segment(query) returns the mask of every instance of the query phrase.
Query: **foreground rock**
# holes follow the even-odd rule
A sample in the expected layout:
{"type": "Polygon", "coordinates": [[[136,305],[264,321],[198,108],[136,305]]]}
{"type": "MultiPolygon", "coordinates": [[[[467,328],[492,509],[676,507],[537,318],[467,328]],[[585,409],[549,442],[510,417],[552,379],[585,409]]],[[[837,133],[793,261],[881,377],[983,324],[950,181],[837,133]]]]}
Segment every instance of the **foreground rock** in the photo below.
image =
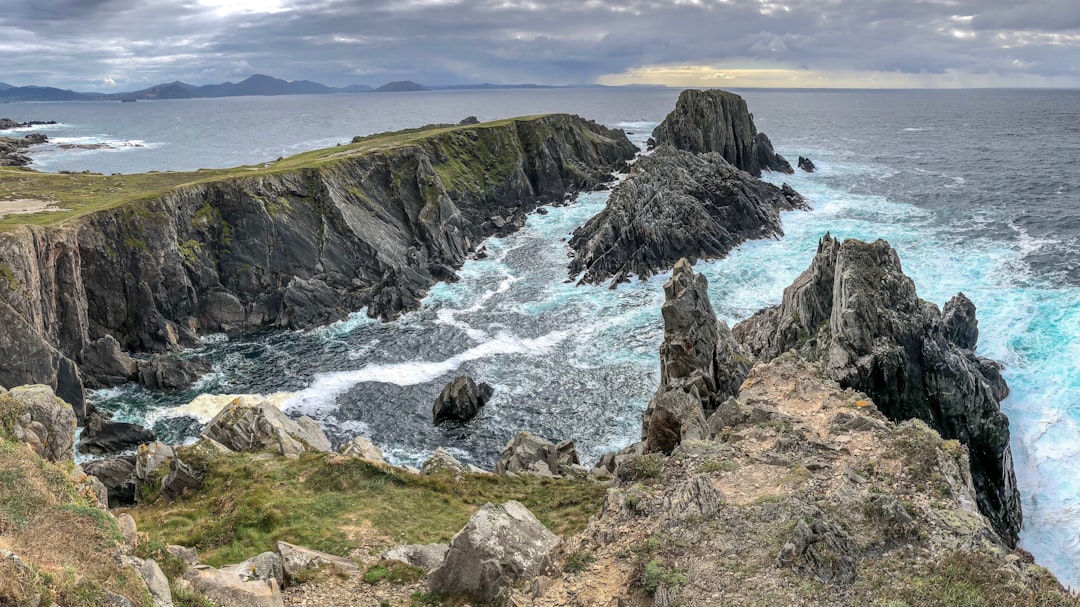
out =
{"type": "Polygon", "coordinates": [[[970,449],[970,469],[980,509],[1010,546],[1015,545],[1023,518],[1013,469],[1007,417],[1001,413],[999,403],[1010,393],[996,362],[977,356],[973,350],[978,335],[973,304],[960,294],[946,306],[944,315],[935,305],[920,299],[910,278],[903,273],[897,253],[884,240],[871,243],[849,240],[841,243],[826,234],[809,268],[784,291],[782,304],[759,312],[733,329],[736,339],[759,360],[768,360],[794,347],[808,359],[821,361],[826,375],[843,386],[867,392],[891,420],[921,419],[948,439],[957,439],[970,449]]]}
{"type": "Polygon", "coordinates": [[[453,538],[443,563],[428,575],[428,586],[432,592],[449,595],[465,594],[479,601],[499,603],[507,596],[512,585],[522,580],[528,580],[542,573],[550,566],[552,553],[562,541],[538,521],[527,508],[513,500],[500,506],[487,503],[473,515],[466,526],[453,538]]]}
{"type": "Polygon", "coordinates": [[[331,451],[331,444],[318,423],[305,416],[295,420],[288,417],[276,406],[268,402],[250,404],[237,399],[220,411],[203,430],[202,436],[211,439],[233,451],[254,451],[269,449],[283,455],[298,455],[306,451],[331,451]]]}
{"type": "Polygon", "coordinates": [[[0,388],[0,399],[7,399],[6,403],[0,404],[0,411],[12,417],[14,437],[29,444],[36,453],[48,461],[57,462],[74,461],[74,442],[76,426],[76,416],[71,406],[56,396],[50,386],[38,385],[14,387],[10,392],[0,388]]]}
{"type": "Polygon", "coordinates": [[[84,463],[82,467],[86,474],[96,477],[106,488],[108,496],[108,504],[110,508],[132,505],[135,503],[137,489],[136,482],[134,457],[127,457],[97,460],[84,463]]]}
{"type": "Polygon", "coordinates": [[[558,476],[570,471],[571,467],[581,464],[573,441],[567,440],[556,444],[528,432],[518,432],[506,445],[501,453],[495,469],[496,474],[519,473],[535,474],[542,476],[558,476]]]}
{"type": "Polygon", "coordinates": [[[575,256],[569,267],[572,278],[584,273],[581,282],[595,284],[611,278],[614,285],[635,275],[645,278],[669,268],[681,258],[700,259],[721,258],[745,240],[783,236],[780,211],[808,208],[798,194],[791,195],[738,169],[716,153],[697,155],[662,145],[650,156],[643,157],[634,165],[629,178],[615,187],[604,210],[575,231],[570,243],[575,256]]]}
{"type": "Polygon", "coordinates": [[[368,439],[363,437],[356,437],[342,445],[337,452],[343,455],[357,457],[379,463],[385,463],[384,456],[382,450],[368,439]]]}
{"type": "Polygon", "coordinates": [[[443,562],[449,549],[449,544],[428,544],[426,545],[408,545],[398,546],[385,553],[383,557],[386,560],[393,560],[405,563],[429,572],[440,566],[443,562]]]}
{"type": "Polygon", "coordinates": [[[457,377],[442,390],[433,405],[433,423],[438,424],[446,420],[467,421],[472,419],[493,395],[494,389],[486,383],[477,384],[471,377],[462,375],[457,377]]]}
{"type": "Polygon", "coordinates": [[[291,584],[316,573],[348,575],[355,575],[361,572],[359,567],[353,562],[348,559],[303,547],[279,541],[276,546],[277,553],[281,556],[285,584],[291,584]]]}
{"type": "Polygon", "coordinates": [[[793,173],[791,166],[783,157],[775,153],[767,136],[757,131],[745,101],[738,95],[724,90],[685,90],[680,95],[675,108],[653,132],[652,136],[657,145],[667,145],[696,154],[717,152],[732,165],[755,176],[760,176],[763,170],[793,173]]]}
{"type": "Polygon", "coordinates": [[[191,583],[193,589],[208,598],[218,607],[284,607],[277,580],[260,580],[244,581],[236,571],[216,569],[205,565],[198,565],[188,570],[184,578],[191,583]]]}

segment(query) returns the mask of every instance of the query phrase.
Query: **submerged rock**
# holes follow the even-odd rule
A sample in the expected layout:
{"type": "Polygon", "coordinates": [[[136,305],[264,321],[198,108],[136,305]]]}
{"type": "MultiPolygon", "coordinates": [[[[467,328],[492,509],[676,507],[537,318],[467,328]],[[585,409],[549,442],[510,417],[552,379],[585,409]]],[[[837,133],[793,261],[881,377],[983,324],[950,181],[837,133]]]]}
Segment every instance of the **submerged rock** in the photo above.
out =
{"type": "Polygon", "coordinates": [[[584,273],[581,282],[594,284],[611,278],[613,286],[635,275],[645,278],[669,268],[681,258],[700,259],[721,258],[745,240],[783,236],[780,219],[780,211],[806,207],[800,196],[788,196],[779,188],[755,178],[736,168],[717,153],[697,155],[662,145],[650,156],[643,157],[634,165],[629,178],[615,187],[604,210],[575,231],[570,243],[575,256],[569,267],[571,277],[584,273]]]}
{"type": "Polygon", "coordinates": [[[467,421],[473,418],[490,399],[494,393],[494,389],[486,383],[477,384],[471,377],[463,375],[457,377],[442,390],[434,402],[433,407],[433,423],[438,424],[447,420],[467,421]]]}
{"type": "Polygon", "coordinates": [[[735,327],[734,336],[757,360],[768,360],[792,348],[824,364],[825,373],[842,385],[865,392],[891,420],[921,419],[947,438],[962,441],[970,450],[970,469],[980,509],[1010,546],[1016,544],[1023,516],[1013,469],[1007,418],[998,405],[1010,392],[997,363],[973,354],[977,332],[974,304],[958,295],[942,310],[918,297],[913,281],[903,273],[897,253],[883,240],[867,243],[850,239],[841,243],[826,234],[809,268],[784,291],[782,304],[761,311],[735,327]]]}
{"type": "Polygon", "coordinates": [[[726,91],[714,90],[685,90],[680,95],[675,108],[652,133],[657,147],[665,144],[696,154],[715,152],[720,154],[732,165],[755,176],[760,176],[763,170],[793,173],[791,166],[783,157],[775,153],[767,136],[757,131],[745,101],[738,95],[726,91]]]}
{"type": "Polygon", "coordinates": [[[427,584],[432,592],[450,595],[465,594],[479,601],[498,603],[502,601],[515,583],[535,577],[551,566],[551,555],[562,541],[544,526],[527,508],[514,500],[501,505],[485,504],[472,516],[466,526],[454,536],[443,563],[428,575],[427,584]]]}

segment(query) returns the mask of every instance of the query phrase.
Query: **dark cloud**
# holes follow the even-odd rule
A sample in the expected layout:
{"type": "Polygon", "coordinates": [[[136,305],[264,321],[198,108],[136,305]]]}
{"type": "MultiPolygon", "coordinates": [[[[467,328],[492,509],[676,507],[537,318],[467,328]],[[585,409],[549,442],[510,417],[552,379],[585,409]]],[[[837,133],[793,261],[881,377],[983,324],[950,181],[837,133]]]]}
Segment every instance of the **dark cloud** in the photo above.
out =
{"type": "Polygon", "coordinates": [[[925,0],[918,2],[867,0],[549,0],[7,0],[0,16],[0,80],[16,84],[42,84],[91,89],[110,79],[124,89],[180,78],[198,84],[241,78],[255,72],[341,85],[356,82],[374,84],[405,78],[433,84],[482,81],[559,83],[590,82],[601,76],[653,65],[701,65],[928,74],[959,72],[996,77],[1003,82],[1035,76],[1066,78],[1062,84],[1080,85],[1080,5],[1074,0],[925,0]]]}

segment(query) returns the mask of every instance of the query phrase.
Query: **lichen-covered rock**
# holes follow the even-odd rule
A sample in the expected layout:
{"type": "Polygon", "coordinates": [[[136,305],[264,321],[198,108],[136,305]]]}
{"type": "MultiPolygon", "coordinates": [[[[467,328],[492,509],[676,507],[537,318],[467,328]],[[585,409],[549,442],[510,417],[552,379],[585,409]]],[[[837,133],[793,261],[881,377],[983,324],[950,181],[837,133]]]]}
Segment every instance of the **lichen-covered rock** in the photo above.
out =
{"type": "Polygon", "coordinates": [[[298,577],[318,571],[329,572],[345,575],[355,575],[360,573],[360,568],[349,559],[279,541],[276,545],[276,550],[282,560],[283,572],[286,584],[292,584],[298,577]]]}
{"type": "Polygon", "coordinates": [[[146,583],[153,601],[153,607],[172,607],[173,603],[169,582],[167,578],[156,561],[149,559],[144,560],[139,568],[139,572],[141,576],[146,583]]]}
{"type": "Polygon", "coordinates": [[[108,490],[100,480],[93,476],[86,474],[82,467],[76,463],[73,470],[72,479],[81,494],[93,498],[96,507],[100,509],[107,510],[109,506],[109,501],[108,490]]]}
{"type": "Polygon", "coordinates": [[[184,578],[191,583],[194,590],[210,599],[218,607],[284,607],[277,580],[263,580],[243,581],[235,571],[219,570],[209,566],[201,565],[189,569],[184,578]]]}
{"type": "Polygon", "coordinates": [[[282,556],[276,552],[264,552],[241,563],[222,567],[222,570],[235,572],[243,581],[275,580],[280,586],[284,586],[284,573],[282,556]]]}
{"type": "Polygon", "coordinates": [[[276,406],[268,402],[251,405],[237,399],[221,410],[203,430],[202,436],[214,440],[233,451],[256,451],[264,449],[271,449],[283,455],[298,455],[306,451],[331,451],[331,444],[318,423],[304,416],[293,421],[276,406]]]}
{"type": "Polygon", "coordinates": [[[494,391],[492,387],[485,383],[477,384],[471,377],[463,375],[455,378],[440,392],[433,405],[433,422],[437,424],[447,420],[467,421],[473,418],[490,399],[494,391]]]}
{"type": "Polygon", "coordinates": [[[421,468],[421,475],[428,476],[442,472],[448,472],[456,476],[469,473],[468,467],[454,457],[442,447],[436,449],[431,458],[425,461],[421,468]]]}
{"type": "Polygon", "coordinates": [[[162,495],[168,500],[173,500],[187,492],[196,490],[201,487],[205,477],[205,473],[184,462],[178,457],[174,457],[169,462],[169,473],[162,479],[161,486],[162,495]]]}
{"type": "Polygon", "coordinates": [[[543,476],[556,476],[562,474],[563,469],[580,463],[573,442],[568,440],[557,444],[527,432],[518,432],[508,442],[501,453],[495,469],[496,474],[519,473],[535,474],[543,476]]]}
{"type": "Polygon", "coordinates": [[[823,583],[834,583],[849,584],[854,581],[856,574],[855,558],[859,552],[851,537],[836,522],[817,520],[809,521],[801,520],[797,523],[794,533],[779,553],[776,563],[778,567],[790,567],[823,583]]]}
{"type": "Polygon", "coordinates": [[[158,470],[176,456],[174,448],[160,441],[156,441],[140,445],[136,453],[135,468],[136,478],[141,482],[146,482],[152,479],[158,470]]]}
{"type": "Polygon", "coordinates": [[[640,158],[632,169],[630,177],[614,188],[605,209],[575,231],[569,243],[575,255],[569,267],[572,278],[584,273],[581,282],[596,284],[611,278],[613,286],[635,275],[645,278],[668,269],[681,258],[700,259],[721,258],[745,240],[783,236],[780,211],[807,208],[800,196],[787,196],[781,189],[738,170],[717,154],[696,155],[663,145],[649,156],[640,158]]]}
{"type": "Polygon", "coordinates": [[[33,450],[44,459],[55,462],[73,461],[76,424],[76,417],[72,406],[56,396],[50,386],[40,385],[17,386],[4,394],[0,394],[0,398],[10,399],[8,406],[13,410],[13,430],[15,438],[28,443],[33,450]]]}
{"type": "Polygon", "coordinates": [[[959,440],[970,449],[970,467],[980,509],[1009,544],[1015,546],[1023,517],[1012,464],[1008,420],[998,405],[1010,392],[997,363],[974,354],[977,327],[974,305],[962,295],[951,300],[943,315],[934,304],[919,299],[913,281],[903,273],[897,252],[884,241],[866,243],[851,239],[841,243],[826,234],[809,268],[785,290],[781,305],[765,309],[735,327],[734,336],[757,360],[767,360],[795,347],[806,357],[821,361],[828,376],[843,385],[867,393],[884,414],[893,420],[922,419],[946,438],[959,440]]]}
{"type": "Polygon", "coordinates": [[[561,540],[544,526],[527,508],[514,500],[501,505],[485,504],[472,516],[467,524],[451,541],[450,548],[442,564],[429,574],[427,581],[430,591],[445,594],[465,594],[481,601],[497,603],[506,597],[511,586],[517,582],[535,577],[551,566],[552,552],[560,545],[561,540]]]}
{"type": "Polygon", "coordinates": [[[441,565],[444,560],[449,549],[449,544],[429,544],[425,545],[406,545],[394,547],[383,555],[383,559],[400,561],[429,572],[441,565]]]}
{"type": "Polygon", "coordinates": [[[357,457],[376,462],[385,463],[382,450],[371,441],[364,437],[355,437],[338,448],[338,453],[349,456],[357,457]]]}

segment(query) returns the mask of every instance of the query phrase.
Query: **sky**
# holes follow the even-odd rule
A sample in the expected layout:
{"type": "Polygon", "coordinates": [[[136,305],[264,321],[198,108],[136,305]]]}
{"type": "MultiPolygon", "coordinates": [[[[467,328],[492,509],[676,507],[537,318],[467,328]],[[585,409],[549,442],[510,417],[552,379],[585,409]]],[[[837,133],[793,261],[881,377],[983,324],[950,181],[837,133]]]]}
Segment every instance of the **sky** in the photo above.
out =
{"type": "Polygon", "coordinates": [[[682,87],[1080,87],[1080,0],[460,0],[4,0],[0,16],[0,82],[99,91],[132,90],[179,79],[197,85],[240,80],[257,72],[290,80],[307,79],[338,86],[356,83],[374,85],[406,79],[433,85],[462,83],[617,84],[663,84],[682,87]]]}

